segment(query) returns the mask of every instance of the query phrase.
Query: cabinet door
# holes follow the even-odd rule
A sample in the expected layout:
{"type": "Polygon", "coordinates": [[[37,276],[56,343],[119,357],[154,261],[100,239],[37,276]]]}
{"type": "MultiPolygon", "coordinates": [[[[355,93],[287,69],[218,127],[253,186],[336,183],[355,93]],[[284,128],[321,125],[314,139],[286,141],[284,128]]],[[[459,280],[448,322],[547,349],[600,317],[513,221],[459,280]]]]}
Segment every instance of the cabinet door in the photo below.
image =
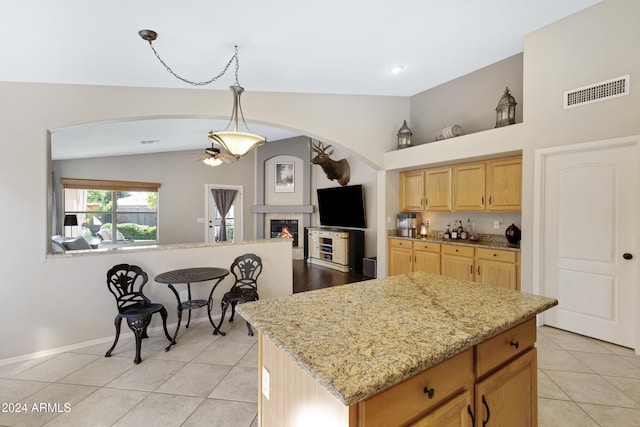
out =
{"type": "Polygon", "coordinates": [[[453,167],[453,211],[485,211],[485,185],[486,163],[471,163],[469,164],[464,164],[453,167]]]}
{"type": "Polygon", "coordinates": [[[440,274],[441,268],[441,257],[439,253],[435,253],[421,250],[414,250],[413,253],[414,258],[413,259],[413,271],[418,271],[432,273],[436,274],[440,274]]]}
{"type": "Polygon", "coordinates": [[[452,171],[451,167],[443,168],[428,169],[424,171],[425,199],[425,209],[431,211],[451,211],[452,205],[451,203],[452,171]]]}
{"type": "Polygon", "coordinates": [[[515,263],[498,262],[480,259],[476,259],[476,274],[475,281],[481,283],[495,285],[509,289],[517,290],[517,269],[515,263]]]}
{"type": "Polygon", "coordinates": [[[521,211],[522,171],[522,157],[515,157],[517,158],[500,159],[487,162],[486,181],[487,211],[521,211]]]}
{"type": "Polygon", "coordinates": [[[393,247],[393,246],[389,248],[389,256],[388,275],[395,275],[399,274],[408,273],[412,271],[412,252],[410,248],[398,247],[393,247]]]}
{"type": "Polygon", "coordinates": [[[309,231],[308,235],[309,251],[309,256],[315,258],[319,258],[320,254],[319,249],[319,235],[318,231],[309,231]]]}
{"type": "Polygon", "coordinates": [[[419,420],[409,425],[411,427],[474,427],[472,424],[472,418],[470,413],[471,409],[471,391],[466,391],[453,398],[437,409],[433,411],[419,420]]]}
{"type": "Polygon", "coordinates": [[[421,171],[409,171],[400,173],[400,211],[422,211],[424,208],[424,183],[423,172],[421,171]]]}
{"type": "Polygon", "coordinates": [[[442,257],[441,274],[450,277],[461,280],[466,280],[473,281],[474,277],[473,272],[473,258],[462,257],[443,254],[442,257]]]}
{"type": "Polygon", "coordinates": [[[535,347],[475,385],[475,390],[476,425],[499,426],[511,426],[528,427],[537,426],[537,382],[536,349],[535,347]]]}

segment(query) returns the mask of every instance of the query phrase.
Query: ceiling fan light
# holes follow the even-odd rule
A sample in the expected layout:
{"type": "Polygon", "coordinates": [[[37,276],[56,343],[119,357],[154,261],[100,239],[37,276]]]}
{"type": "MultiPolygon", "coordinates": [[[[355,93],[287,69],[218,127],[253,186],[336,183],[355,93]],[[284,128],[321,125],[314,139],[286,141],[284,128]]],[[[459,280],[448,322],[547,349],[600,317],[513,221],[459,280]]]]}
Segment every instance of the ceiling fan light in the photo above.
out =
{"type": "Polygon", "coordinates": [[[209,157],[203,160],[203,162],[208,166],[214,167],[217,166],[221,165],[223,162],[222,160],[218,158],[209,157]]]}
{"type": "Polygon", "coordinates": [[[210,142],[219,144],[230,154],[234,156],[237,159],[245,155],[253,149],[262,145],[266,142],[265,138],[261,136],[249,133],[230,131],[222,131],[218,132],[210,132],[208,138],[210,142]]]}

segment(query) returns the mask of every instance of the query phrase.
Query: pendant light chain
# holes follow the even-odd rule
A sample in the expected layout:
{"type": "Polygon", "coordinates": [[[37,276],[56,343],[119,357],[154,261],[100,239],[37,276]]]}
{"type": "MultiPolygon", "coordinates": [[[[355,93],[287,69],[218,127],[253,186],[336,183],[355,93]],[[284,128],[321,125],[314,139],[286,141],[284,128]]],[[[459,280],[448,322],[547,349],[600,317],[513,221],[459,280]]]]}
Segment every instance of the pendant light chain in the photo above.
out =
{"type": "Polygon", "coordinates": [[[176,73],[163,61],[158,53],[155,49],[152,43],[152,40],[148,40],[150,46],[155,55],[159,61],[171,75],[184,82],[190,84],[194,86],[204,86],[209,84],[217,80],[225,74],[228,70],[231,64],[231,63],[235,61],[235,74],[236,84],[238,84],[239,63],[238,60],[238,48],[236,44],[235,48],[235,52],[226,65],[223,70],[217,75],[209,80],[205,81],[198,82],[194,82],[182,77],[176,73]]]}

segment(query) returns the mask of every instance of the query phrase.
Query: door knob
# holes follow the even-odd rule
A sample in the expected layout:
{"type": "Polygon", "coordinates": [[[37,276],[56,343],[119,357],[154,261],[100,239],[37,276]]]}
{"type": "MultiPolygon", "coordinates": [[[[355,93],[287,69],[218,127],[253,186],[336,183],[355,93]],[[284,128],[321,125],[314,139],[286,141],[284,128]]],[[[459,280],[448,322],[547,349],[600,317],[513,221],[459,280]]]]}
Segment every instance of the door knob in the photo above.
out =
{"type": "Polygon", "coordinates": [[[624,252],[623,257],[625,260],[629,260],[633,258],[633,255],[629,253],[625,253],[624,252]]]}

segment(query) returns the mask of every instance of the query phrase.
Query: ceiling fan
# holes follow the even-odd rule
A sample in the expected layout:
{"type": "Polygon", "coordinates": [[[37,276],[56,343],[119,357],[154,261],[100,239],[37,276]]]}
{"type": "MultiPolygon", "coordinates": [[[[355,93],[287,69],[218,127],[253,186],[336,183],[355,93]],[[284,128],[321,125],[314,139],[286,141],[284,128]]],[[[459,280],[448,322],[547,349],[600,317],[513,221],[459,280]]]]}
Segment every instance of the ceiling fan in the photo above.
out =
{"type": "Polygon", "coordinates": [[[211,148],[205,149],[205,154],[196,160],[201,161],[210,166],[217,166],[223,163],[230,163],[234,156],[228,154],[222,153],[220,149],[216,147],[212,143],[211,148]]]}

